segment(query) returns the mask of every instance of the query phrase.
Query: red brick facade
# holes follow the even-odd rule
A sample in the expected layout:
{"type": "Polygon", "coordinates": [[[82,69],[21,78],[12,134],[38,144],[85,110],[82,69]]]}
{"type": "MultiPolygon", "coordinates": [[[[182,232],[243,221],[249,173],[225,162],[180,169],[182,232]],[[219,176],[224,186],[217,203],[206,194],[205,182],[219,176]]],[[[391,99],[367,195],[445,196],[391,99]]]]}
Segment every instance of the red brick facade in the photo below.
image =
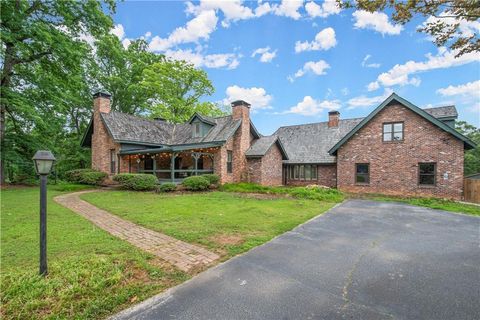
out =
{"type": "Polygon", "coordinates": [[[262,158],[247,158],[248,168],[248,182],[258,183],[263,185],[276,186],[283,184],[282,177],[282,154],[279,148],[275,143],[272,146],[262,158]]]}
{"type": "Polygon", "coordinates": [[[325,186],[333,188],[337,186],[336,176],[337,174],[337,169],[336,164],[326,164],[320,165],[320,163],[317,167],[317,180],[297,180],[287,179],[287,185],[296,186],[304,186],[316,184],[318,185],[325,186]]]}
{"type": "MultiPolygon", "coordinates": [[[[119,143],[115,143],[109,134],[101,118],[100,113],[110,113],[110,98],[100,95],[94,98],[93,109],[93,128],[91,152],[92,162],[92,168],[98,170],[105,172],[111,175],[111,150],[115,150],[115,161],[117,167],[119,159],[117,156],[120,147],[119,143]]],[[[121,164],[121,169],[124,169],[125,165],[127,166],[127,173],[128,171],[128,163],[121,164]]]]}
{"type": "Polygon", "coordinates": [[[353,136],[337,151],[337,185],[340,190],[352,192],[367,193],[378,193],[395,195],[424,196],[431,196],[458,199],[462,199],[464,150],[463,142],[433,124],[402,105],[397,104],[386,107],[381,111],[353,136]],[[418,184],[418,164],[427,162],[435,162],[437,167],[436,172],[436,186],[422,186],[418,184]],[[404,122],[404,140],[396,142],[383,142],[382,129],[385,122],[404,122]],[[366,185],[355,184],[355,163],[369,163],[370,169],[370,183],[366,185]]]}

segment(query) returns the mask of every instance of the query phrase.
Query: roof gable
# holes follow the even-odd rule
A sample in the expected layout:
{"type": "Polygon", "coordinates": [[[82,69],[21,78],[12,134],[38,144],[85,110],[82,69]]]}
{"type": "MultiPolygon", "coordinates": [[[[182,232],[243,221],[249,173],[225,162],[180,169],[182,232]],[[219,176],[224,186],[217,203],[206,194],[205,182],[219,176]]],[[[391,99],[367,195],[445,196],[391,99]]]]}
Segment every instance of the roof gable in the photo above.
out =
{"type": "Polygon", "coordinates": [[[245,152],[246,157],[250,157],[253,158],[258,157],[262,157],[266,154],[275,143],[281,151],[283,160],[288,160],[288,156],[282,143],[280,139],[275,134],[270,136],[263,136],[256,140],[254,142],[249,149],[245,152]]]}
{"type": "Polygon", "coordinates": [[[409,109],[418,115],[422,117],[443,130],[448,132],[457,138],[463,141],[465,149],[470,149],[476,146],[471,140],[461,134],[453,128],[441,121],[436,118],[428,112],[416,106],[410,102],[394,93],[393,93],[384,101],[366,117],[361,121],[347,134],[334,146],[329,150],[329,154],[335,155],[338,149],[345,143],[357,132],[364,126],[376,115],[382,110],[386,107],[390,105],[395,101],[409,109]]]}

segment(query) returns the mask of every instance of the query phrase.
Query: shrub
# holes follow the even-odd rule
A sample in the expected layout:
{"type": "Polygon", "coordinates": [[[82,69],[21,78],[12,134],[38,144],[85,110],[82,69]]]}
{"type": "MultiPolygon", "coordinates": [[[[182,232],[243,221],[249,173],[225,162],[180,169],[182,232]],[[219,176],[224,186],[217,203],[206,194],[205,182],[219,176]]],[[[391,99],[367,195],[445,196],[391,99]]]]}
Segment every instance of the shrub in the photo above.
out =
{"type": "Polygon", "coordinates": [[[106,173],[99,171],[91,169],[76,169],[65,172],[65,176],[66,180],[70,182],[83,184],[94,185],[98,185],[102,183],[104,179],[108,176],[106,173]]]}
{"type": "Polygon", "coordinates": [[[157,185],[158,181],[155,175],[147,174],[119,174],[115,176],[114,175],[113,180],[119,182],[123,188],[131,190],[141,191],[150,190],[154,190],[157,185]]]}
{"type": "Polygon", "coordinates": [[[219,183],[220,179],[220,177],[218,175],[214,174],[206,174],[201,176],[208,180],[211,185],[217,185],[219,183]]]}
{"type": "Polygon", "coordinates": [[[90,172],[95,171],[92,169],[77,169],[73,170],[67,171],[65,173],[65,179],[70,182],[79,183],[81,179],[82,174],[86,172],[90,172]]]}
{"type": "Polygon", "coordinates": [[[167,182],[168,183],[164,183],[158,186],[157,189],[160,192],[171,192],[175,191],[177,187],[175,183],[167,182]]]}
{"type": "Polygon", "coordinates": [[[184,185],[187,190],[193,191],[197,191],[206,190],[209,188],[210,184],[209,180],[208,180],[203,176],[192,176],[184,179],[182,184],[184,185]]]}

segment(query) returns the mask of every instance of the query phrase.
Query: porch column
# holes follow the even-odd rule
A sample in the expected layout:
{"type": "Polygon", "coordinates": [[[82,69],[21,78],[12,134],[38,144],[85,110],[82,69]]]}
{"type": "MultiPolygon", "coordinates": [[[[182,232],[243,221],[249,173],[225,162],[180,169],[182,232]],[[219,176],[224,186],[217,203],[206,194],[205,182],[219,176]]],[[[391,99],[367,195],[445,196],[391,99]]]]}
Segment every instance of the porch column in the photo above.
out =
{"type": "Polygon", "coordinates": [[[170,166],[171,172],[171,180],[174,184],[175,177],[174,175],[175,171],[175,167],[174,169],[175,163],[175,159],[177,155],[177,153],[172,153],[171,156],[171,162],[170,166]]]}
{"type": "Polygon", "coordinates": [[[214,154],[211,154],[211,153],[207,155],[210,157],[211,161],[212,172],[215,173],[215,168],[214,164],[215,166],[214,158],[214,154]]]}
{"type": "Polygon", "coordinates": [[[194,158],[194,174],[195,176],[198,175],[198,160],[201,155],[202,154],[196,153],[192,153],[192,157],[194,158]]]}
{"type": "Polygon", "coordinates": [[[156,174],[156,158],[153,154],[151,157],[153,161],[153,174],[156,178],[157,177],[156,174]]]}

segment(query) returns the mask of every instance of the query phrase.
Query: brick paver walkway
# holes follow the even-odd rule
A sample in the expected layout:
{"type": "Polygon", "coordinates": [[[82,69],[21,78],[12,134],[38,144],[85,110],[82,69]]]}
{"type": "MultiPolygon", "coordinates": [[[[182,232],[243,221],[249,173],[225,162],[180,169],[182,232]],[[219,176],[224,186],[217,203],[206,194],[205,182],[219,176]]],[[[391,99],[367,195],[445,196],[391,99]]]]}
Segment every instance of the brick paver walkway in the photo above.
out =
{"type": "Polygon", "coordinates": [[[99,227],[113,235],[128,242],[145,251],[153,254],[169,262],[184,271],[188,271],[196,266],[209,264],[220,257],[218,255],[198,246],[187,243],[155,231],[140,226],[131,222],[122,219],[79,198],[79,195],[90,192],[98,192],[98,190],[90,190],[67,194],[55,197],[54,200],[58,203],[81,215],[91,221],[99,227]]]}

